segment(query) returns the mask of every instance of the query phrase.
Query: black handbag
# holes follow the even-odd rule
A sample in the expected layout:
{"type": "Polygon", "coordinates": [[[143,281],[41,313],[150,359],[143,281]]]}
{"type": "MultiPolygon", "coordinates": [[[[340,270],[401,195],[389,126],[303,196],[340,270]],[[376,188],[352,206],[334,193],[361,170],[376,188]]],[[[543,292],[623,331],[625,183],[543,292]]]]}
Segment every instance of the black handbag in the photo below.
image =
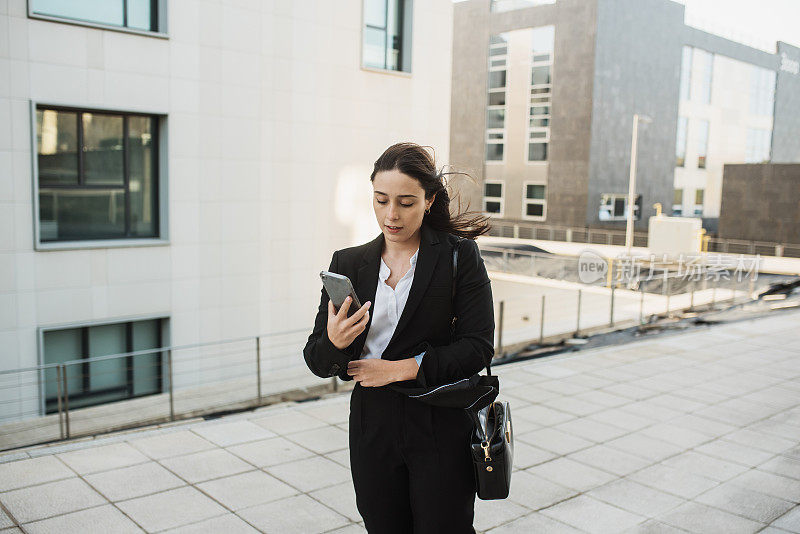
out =
{"type": "MultiPolygon", "coordinates": [[[[469,378],[431,388],[392,388],[413,398],[432,405],[451,408],[464,408],[473,422],[474,430],[471,435],[470,442],[478,497],[483,500],[504,499],[509,495],[513,456],[513,433],[509,402],[494,402],[500,390],[498,377],[491,374],[491,362],[487,362],[485,375],[476,374],[469,378]]],[[[459,238],[453,253],[453,274],[451,298],[455,296],[457,269],[458,246],[463,238],[459,238]]],[[[457,318],[455,315],[451,322],[451,341],[454,337],[457,318]]]]}

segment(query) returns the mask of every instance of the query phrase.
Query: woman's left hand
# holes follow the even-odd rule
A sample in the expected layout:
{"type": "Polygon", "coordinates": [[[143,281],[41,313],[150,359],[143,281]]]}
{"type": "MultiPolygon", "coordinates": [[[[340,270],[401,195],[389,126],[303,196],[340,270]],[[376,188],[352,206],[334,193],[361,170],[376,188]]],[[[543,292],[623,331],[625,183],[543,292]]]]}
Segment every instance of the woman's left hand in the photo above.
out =
{"type": "Polygon", "coordinates": [[[412,379],[415,378],[418,366],[413,358],[406,360],[395,361],[376,358],[366,358],[348,362],[348,368],[347,372],[356,382],[360,382],[362,386],[369,387],[380,387],[396,381],[412,379]]]}

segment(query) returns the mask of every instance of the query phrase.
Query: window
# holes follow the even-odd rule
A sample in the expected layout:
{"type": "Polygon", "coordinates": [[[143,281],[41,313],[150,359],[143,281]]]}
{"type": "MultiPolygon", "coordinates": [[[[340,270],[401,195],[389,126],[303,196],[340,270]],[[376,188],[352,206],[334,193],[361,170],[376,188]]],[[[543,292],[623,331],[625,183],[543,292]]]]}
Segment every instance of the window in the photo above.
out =
{"type": "Polygon", "coordinates": [[[770,161],[771,143],[771,130],[765,129],[760,129],[748,128],[746,141],[745,160],[746,163],[762,163],[770,161]]]}
{"type": "Polygon", "coordinates": [[[696,216],[702,216],[703,210],[704,193],[704,189],[698,189],[695,191],[694,214],[696,216]]]}
{"type": "Polygon", "coordinates": [[[701,49],[695,49],[694,54],[695,59],[698,63],[699,76],[698,83],[695,87],[696,91],[693,95],[693,100],[703,103],[709,104],[711,100],[711,96],[713,69],[713,54],[701,49]]]}
{"type": "Polygon", "coordinates": [[[692,47],[687,46],[683,46],[682,55],[680,81],[680,100],[689,100],[690,94],[691,79],[692,59],[692,47]]]}
{"type": "Polygon", "coordinates": [[[505,132],[506,92],[507,61],[508,55],[508,38],[507,34],[490,35],[486,118],[486,137],[485,162],[504,162],[505,132]]]}
{"type": "Polygon", "coordinates": [[[529,114],[527,128],[527,141],[528,145],[527,162],[546,162],[548,158],[548,149],[550,133],[550,128],[552,93],[552,76],[554,41],[554,25],[534,28],[531,31],[531,43],[530,47],[531,71],[529,90],[529,114]]]}
{"type": "Polygon", "coordinates": [[[523,208],[522,219],[544,220],[546,211],[546,185],[529,182],[523,184],[523,208]]]}
{"type": "Polygon", "coordinates": [[[364,19],[362,61],[364,67],[407,72],[411,72],[411,40],[412,0],[364,0],[363,7],[364,19]]]}
{"type": "Polygon", "coordinates": [[[557,0],[492,0],[490,6],[490,12],[504,12],[547,4],[554,4],[557,0]]]}
{"type": "Polygon", "coordinates": [[[752,65],[751,70],[750,105],[750,113],[754,115],[767,116],[773,116],[774,112],[774,102],[776,75],[775,71],[752,65]]]}
{"type": "Polygon", "coordinates": [[[687,139],[688,119],[685,117],[678,117],[676,147],[676,166],[680,167],[684,167],[685,163],[686,149],[687,139]]]}
{"type": "Polygon", "coordinates": [[[709,121],[705,120],[700,120],[698,123],[697,141],[698,159],[698,168],[702,169],[706,169],[706,165],[709,131],[709,121]]]}
{"type": "MultiPolygon", "coordinates": [[[[599,211],[599,220],[603,221],[616,220],[626,220],[627,214],[627,204],[628,194],[610,194],[606,193],[601,195],[599,211]]],[[[639,220],[641,211],[641,195],[637,194],[635,198],[634,212],[633,215],[634,220],[639,220]]]]}
{"type": "Polygon", "coordinates": [[[159,31],[158,22],[159,1],[155,0],[73,0],[69,1],[59,0],[30,0],[32,14],[61,18],[77,21],[154,32],[159,31]]]}
{"type": "Polygon", "coordinates": [[[40,242],[71,241],[96,239],[153,238],[159,235],[158,210],[158,177],[157,116],[39,107],[36,111],[36,124],[40,242]]]}
{"type": "Polygon", "coordinates": [[[674,189],[672,211],[672,215],[677,216],[681,216],[682,214],[683,193],[683,189],[679,188],[674,189]]]}
{"type": "MultiPolygon", "coordinates": [[[[151,353],[67,365],[65,369],[70,408],[80,408],[163,392],[164,385],[162,355],[159,350],[151,353]]],[[[56,364],[96,357],[158,348],[162,347],[162,318],[74,328],[48,330],[43,332],[43,364],[56,364]]],[[[55,368],[47,368],[45,372],[45,413],[54,413],[58,407],[58,376],[55,368]]]]}
{"type": "Polygon", "coordinates": [[[503,216],[504,212],[504,181],[486,180],[484,184],[484,195],[483,208],[485,212],[491,215],[503,216]]]}

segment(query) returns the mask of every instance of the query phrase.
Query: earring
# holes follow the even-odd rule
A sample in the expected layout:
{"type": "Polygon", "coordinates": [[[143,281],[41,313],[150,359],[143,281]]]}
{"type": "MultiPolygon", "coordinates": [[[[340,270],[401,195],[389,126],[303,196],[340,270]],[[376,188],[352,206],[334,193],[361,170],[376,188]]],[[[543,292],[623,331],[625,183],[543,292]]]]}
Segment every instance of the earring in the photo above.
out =
{"type": "Polygon", "coordinates": [[[430,207],[426,209],[425,212],[429,214],[430,212],[430,207]]]}

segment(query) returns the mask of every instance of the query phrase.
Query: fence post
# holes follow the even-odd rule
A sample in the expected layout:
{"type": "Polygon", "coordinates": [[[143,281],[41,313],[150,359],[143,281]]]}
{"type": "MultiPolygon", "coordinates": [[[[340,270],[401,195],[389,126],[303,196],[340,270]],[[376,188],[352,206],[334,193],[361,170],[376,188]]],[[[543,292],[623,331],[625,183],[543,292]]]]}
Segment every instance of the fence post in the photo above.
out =
{"type": "Polygon", "coordinates": [[[519,237],[519,226],[518,224],[514,224],[513,227],[513,237],[516,239],[520,238],[519,237]]]}
{"type": "Polygon", "coordinates": [[[782,257],[784,252],[784,245],[778,243],[775,247],[775,256],[780,257],[782,257]]]}
{"type": "Polygon", "coordinates": [[[175,421],[174,406],[173,378],[173,373],[172,350],[168,348],[167,353],[168,374],[169,384],[169,393],[170,415],[170,420],[175,421]]]}
{"type": "Polygon", "coordinates": [[[712,294],[711,307],[714,308],[715,306],[715,300],[716,288],[718,284],[718,280],[715,280],[715,282],[713,286],[712,287],[712,294]]]}
{"type": "Polygon", "coordinates": [[[57,396],[58,406],[59,426],[59,430],[60,438],[64,440],[64,426],[63,422],[62,401],[62,379],[61,366],[56,367],[57,377],[57,396]]]}
{"type": "Polygon", "coordinates": [[[502,336],[503,330],[504,308],[504,302],[502,299],[499,304],[499,314],[498,337],[498,352],[502,358],[503,354],[503,345],[502,336]]]}
{"type": "Polygon", "coordinates": [[[566,231],[566,241],[568,242],[572,242],[572,228],[567,228],[566,231]]]}
{"type": "Polygon", "coordinates": [[[540,332],[539,345],[543,344],[543,332],[545,312],[545,295],[542,295],[541,303],[540,326],[540,332]]]}
{"type": "Polygon", "coordinates": [[[65,435],[66,439],[70,439],[70,431],[69,408],[69,401],[68,384],[67,377],[66,368],[65,364],[61,364],[61,370],[62,368],[61,377],[63,382],[64,398],[65,429],[65,435]]]}
{"type": "Polygon", "coordinates": [[[578,291],[577,309],[576,326],[575,336],[578,336],[580,331],[580,321],[581,301],[582,291],[580,288],[578,291]]]}
{"type": "Polygon", "coordinates": [[[614,323],[613,321],[614,311],[614,303],[615,289],[615,285],[611,285],[611,294],[610,315],[609,326],[612,327],[614,323]]]}
{"type": "Polygon", "coordinates": [[[639,319],[639,323],[641,326],[643,319],[643,310],[644,292],[643,288],[644,286],[640,283],[640,302],[639,319]]]}
{"type": "Polygon", "coordinates": [[[694,302],[695,284],[693,279],[692,283],[690,295],[690,303],[689,310],[693,312],[694,306],[694,302]]]}
{"type": "Polygon", "coordinates": [[[260,336],[257,335],[255,339],[256,341],[256,356],[257,378],[257,386],[258,404],[260,407],[262,400],[261,366],[260,349],[260,336]]]}
{"type": "Polygon", "coordinates": [[[668,276],[666,279],[666,316],[669,317],[670,309],[670,279],[668,276]]]}

